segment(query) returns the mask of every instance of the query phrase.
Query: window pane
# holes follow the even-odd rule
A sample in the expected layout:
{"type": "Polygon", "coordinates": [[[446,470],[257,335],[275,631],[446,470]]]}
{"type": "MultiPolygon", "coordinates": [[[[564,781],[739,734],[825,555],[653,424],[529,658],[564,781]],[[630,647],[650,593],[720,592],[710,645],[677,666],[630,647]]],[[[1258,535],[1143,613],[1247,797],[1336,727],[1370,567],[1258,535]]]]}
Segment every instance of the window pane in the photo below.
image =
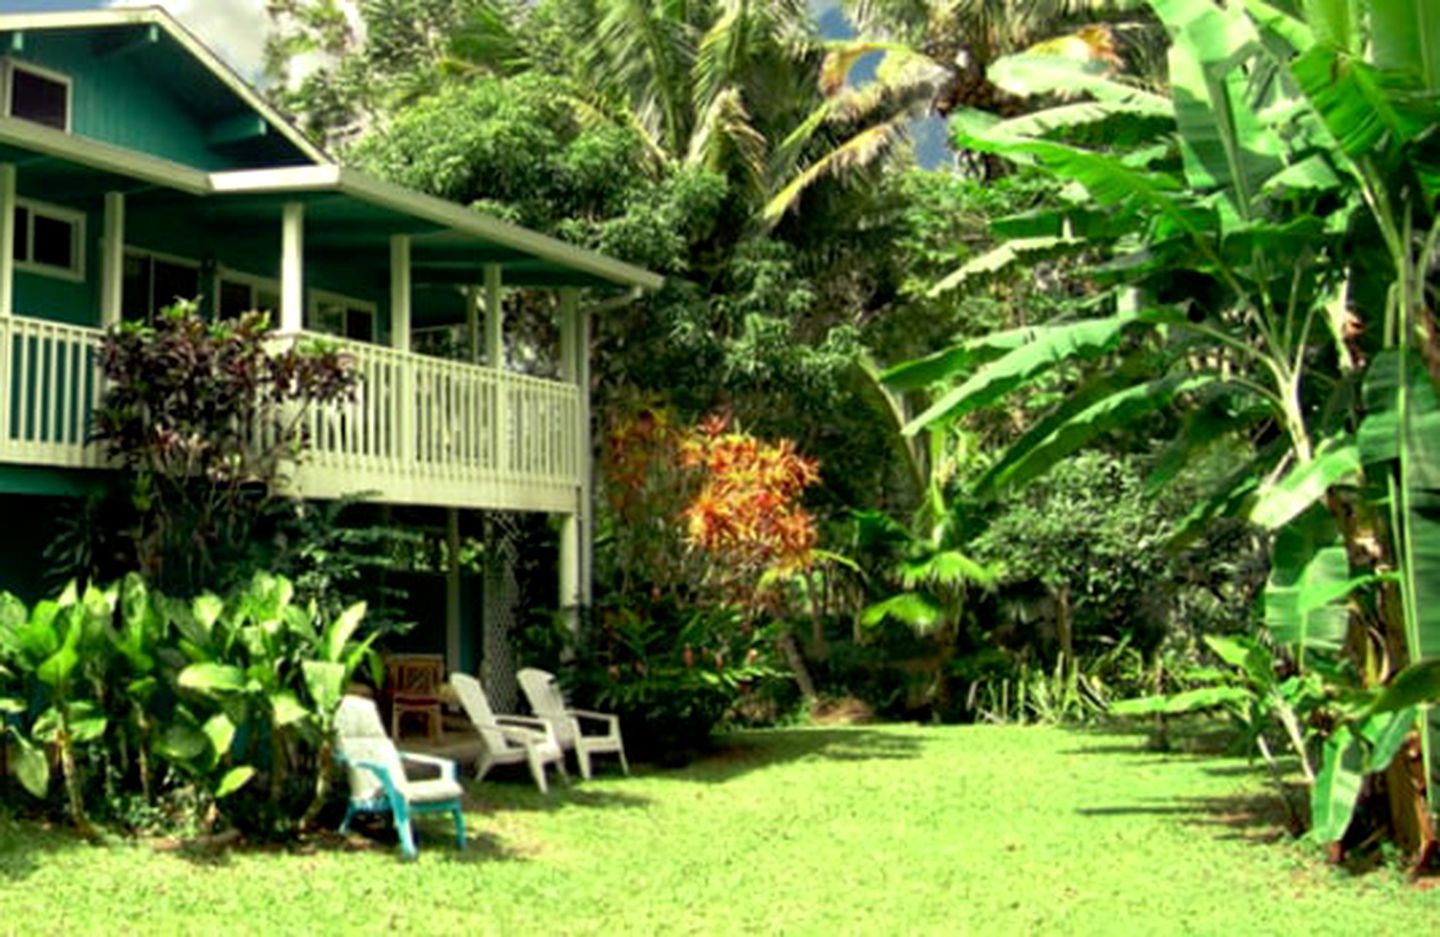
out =
{"type": "Polygon", "coordinates": [[[346,310],[345,336],[349,338],[364,341],[373,341],[373,317],[370,310],[352,309],[346,310]]]}
{"type": "Polygon", "coordinates": [[[194,300],[200,295],[198,268],[178,264],[155,258],[153,262],[154,301],[155,307],[152,313],[174,304],[177,300],[194,300]]]}
{"type": "Polygon", "coordinates": [[[346,308],[343,304],[329,301],[321,301],[316,305],[309,327],[314,331],[338,336],[344,334],[346,308]]]}
{"type": "Polygon", "coordinates": [[[16,261],[23,261],[29,259],[29,212],[26,208],[16,206],[15,211],[15,236],[13,256],[16,261]]]}
{"type": "Polygon", "coordinates": [[[252,289],[249,284],[226,280],[222,280],[220,288],[219,305],[219,314],[221,318],[237,318],[242,314],[252,310],[254,306],[252,299],[252,289]]]}
{"type": "Polygon", "coordinates": [[[271,288],[258,287],[255,294],[254,308],[269,314],[272,326],[276,325],[280,303],[280,297],[278,292],[271,288]]]}
{"type": "Polygon", "coordinates": [[[33,222],[34,240],[31,259],[36,263],[69,270],[78,269],[75,256],[74,223],[36,213],[33,222]]]}
{"type": "Polygon", "coordinates": [[[124,258],[124,270],[122,296],[122,315],[127,321],[143,321],[148,319],[150,315],[150,258],[128,254],[124,258]]]}
{"type": "Polygon", "coordinates": [[[39,123],[62,131],[67,129],[68,89],[67,84],[16,68],[11,71],[12,91],[11,112],[13,116],[39,123]]]}

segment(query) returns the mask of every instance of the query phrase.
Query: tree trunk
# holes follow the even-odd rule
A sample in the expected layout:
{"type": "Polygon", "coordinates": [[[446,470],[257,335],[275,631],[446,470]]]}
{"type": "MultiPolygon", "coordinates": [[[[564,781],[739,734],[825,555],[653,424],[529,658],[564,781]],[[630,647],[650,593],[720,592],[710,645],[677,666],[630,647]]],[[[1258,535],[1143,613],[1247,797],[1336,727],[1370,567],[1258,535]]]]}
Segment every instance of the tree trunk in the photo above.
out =
{"type": "Polygon", "coordinates": [[[803,698],[807,706],[812,705],[817,698],[817,691],[797,642],[790,631],[786,630],[779,638],[777,642],[794,676],[803,698]]]}

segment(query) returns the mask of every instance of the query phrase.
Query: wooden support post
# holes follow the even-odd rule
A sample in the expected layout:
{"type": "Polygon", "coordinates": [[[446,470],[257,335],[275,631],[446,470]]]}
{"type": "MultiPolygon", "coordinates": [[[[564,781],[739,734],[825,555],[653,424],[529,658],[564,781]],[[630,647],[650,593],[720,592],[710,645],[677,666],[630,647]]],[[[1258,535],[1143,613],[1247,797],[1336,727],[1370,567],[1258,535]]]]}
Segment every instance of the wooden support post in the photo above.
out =
{"type": "MultiPolygon", "coordinates": [[[[503,332],[503,315],[501,268],[492,264],[484,267],[484,318],[485,366],[502,372],[505,368],[503,332]]],[[[497,380],[494,413],[492,447],[495,456],[494,467],[504,477],[518,467],[512,457],[514,446],[511,436],[511,400],[507,388],[497,380]]]]}
{"type": "Polygon", "coordinates": [[[573,634],[579,631],[581,609],[591,603],[590,508],[590,436],[588,348],[588,316],[579,309],[577,289],[565,288],[560,291],[560,352],[562,379],[577,386],[579,404],[573,429],[578,479],[575,510],[563,516],[560,537],[559,578],[561,608],[573,634]]]}
{"type": "MultiPolygon", "coordinates": [[[[411,351],[412,313],[412,289],[411,240],[408,235],[395,235],[390,238],[390,294],[391,346],[402,353],[411,351]]],[[[393,401],[397,446],[395,454],[402,466],[411,466],[419,449],[417,439],[419,408],[426,405],[417,392],[415,368],[403,365],[396,376],[395,397],[393,401]]]]}
{"type": "Polygon", "coordinates": [[[480,289],[474,286],[465,287],[467,326],[467,349],[469,362],[477,365],[482,363],[481,329],[481,314],[480,305],[482,301],[480,289]]]}
{"type": "Polygon", "coordinates": [[[485,265],[484,272],[485,314],[484,319],[486,366],[498,370],[504,370],[505,366],[503,334],[504,324],[501,291],[502,286],[501,269],[498,265],[485,265]]]}
{"type": "Polygon", "coordinates": [[[282,208],[281,300],[279,330],[283,335],[301,332],[304,324],[304,219],[305,209],[303,203],[289,201],[282,208]]]}
{"type": "Polygon", "coordinates": [[[446,656],[448,673],[465,670],[461,658],[461,631],[462,625],[460,560],[459,555],[461,543],[459,518],[461,513],[455,508],[448,508],[447,514],[446,617],[446,656]]]}
{"type": "Polygon", "coordinates": [[[108,330],[122,321],[124,269],[125,213],[126,205],[125,194],[118,192],[106,192],[104,199],[104,236],[102,250],[101,295],[101,327],[108,330]]]}
{"type": "Polygon", "coordinates": [[[14,313],[14,288],[15,268],[14,253],[16,236],[15,219],[17,191],[17,169],[13,163],[0,164],[0,317],[11,317],[14,313]]]}

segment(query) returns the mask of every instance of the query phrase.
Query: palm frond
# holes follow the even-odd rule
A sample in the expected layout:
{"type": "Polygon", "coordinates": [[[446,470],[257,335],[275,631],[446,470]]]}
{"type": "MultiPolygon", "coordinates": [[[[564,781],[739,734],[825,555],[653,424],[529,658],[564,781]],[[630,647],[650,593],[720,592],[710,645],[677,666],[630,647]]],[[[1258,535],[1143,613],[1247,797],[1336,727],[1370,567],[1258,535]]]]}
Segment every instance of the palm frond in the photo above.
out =
{"type": "Polygon", "coordinates": [[[780,190],[766,205],[762,214],[762,220],[768,227],[777,224],[791,208],[795,206],[804,190],[823,178],[842,174],[872,163],[889,150],[905,135],[903,118],[898,117],[862,130],[811,164],[780,190]]]}
{"type": "Polygon", "coordinates": [[[750,115],[737,88],[731,87],[720,92],[701,116],[686,156],[687,164],[704,166],[715,172],[727,175],[737,173],[751,190],[762,190],[767,141],[751,124],[750,115]]]}

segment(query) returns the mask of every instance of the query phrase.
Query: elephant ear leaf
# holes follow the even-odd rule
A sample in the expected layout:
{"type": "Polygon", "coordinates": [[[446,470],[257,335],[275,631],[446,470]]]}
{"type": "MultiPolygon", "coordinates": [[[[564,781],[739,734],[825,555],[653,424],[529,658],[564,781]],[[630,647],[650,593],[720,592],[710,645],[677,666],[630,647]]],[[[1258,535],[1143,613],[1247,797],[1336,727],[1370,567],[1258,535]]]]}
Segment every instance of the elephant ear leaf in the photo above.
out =
{"type": "Polygon", "coordinates": [[[26,738],[17,735],[17,755],[14,767],[16,777],[29,794],[37,798],[45,797],[49,787],[50,771],[49,759],[44,750],[26,738]]]}

